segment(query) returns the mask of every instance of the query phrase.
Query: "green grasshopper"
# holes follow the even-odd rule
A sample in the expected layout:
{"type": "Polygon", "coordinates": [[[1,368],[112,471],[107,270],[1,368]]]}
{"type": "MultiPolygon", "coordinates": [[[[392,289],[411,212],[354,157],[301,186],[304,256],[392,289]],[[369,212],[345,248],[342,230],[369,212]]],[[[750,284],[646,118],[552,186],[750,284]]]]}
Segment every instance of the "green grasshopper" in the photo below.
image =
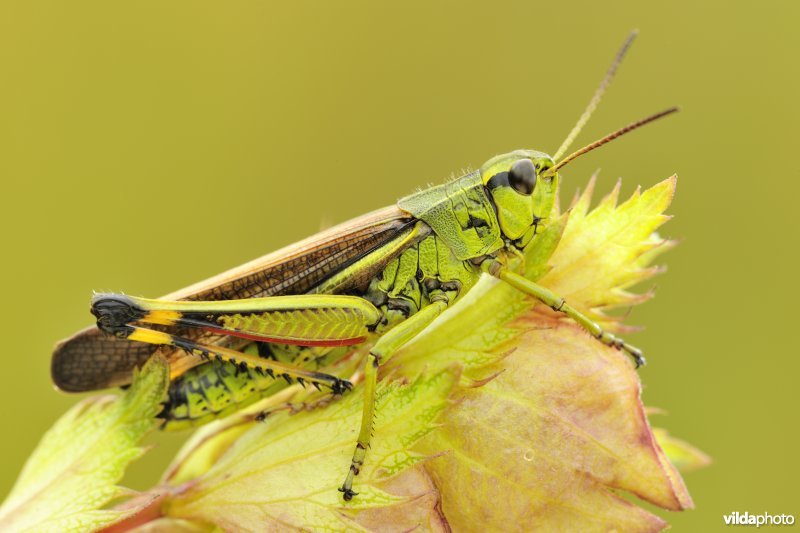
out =
{"type": "Polygon", "coordinates": [[[627,39],[586,110],[554,157],[535,150],[519,150],[492,158],[478,169],[454,180],[407,196],[393,206],[371,213],[158,300],[115,294],[95,294],[90,308],[98,322],[57,345],[53,356],[52,374],[55,384],[64,391],[84,391],[127,385],[134,368],[142,365],[159,347],[170,363],[171,385],[160,416],[168,429],[199,425],[231,413],[292,383],[307,384],[341,395],[353,387],[349,381],[323,371],[361,346],[367,346],[363,373],[364,393],[362,421],[350,467],[340,491],[346,501],[356,495],[352,485],[364,462],[371,436],[378,368],[475,285],[481,275],[489,274],[569,317],[604,344],[628,352],[637,366],[645,363],[640,350],[602,328],[555,293],[511,270],[510,259],[537,245],[536,235],[555,203],[560,168],[577,157],[625,133],[677,110],[673,108],[640,120],[560,159],[590,116],[636,33],[627,39]]]}

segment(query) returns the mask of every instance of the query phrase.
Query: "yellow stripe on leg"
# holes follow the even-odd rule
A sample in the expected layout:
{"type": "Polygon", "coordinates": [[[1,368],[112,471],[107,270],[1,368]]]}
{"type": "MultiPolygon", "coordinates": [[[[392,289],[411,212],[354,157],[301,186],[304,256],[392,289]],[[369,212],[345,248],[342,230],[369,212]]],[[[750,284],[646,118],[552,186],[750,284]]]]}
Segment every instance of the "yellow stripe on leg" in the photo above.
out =
{"type": "Polygon", "coordinates": [[[182,318],[182,313],[178,311],[168,310],[151,310],[141,318],[141,321],[153,324],[166,325],[175,325],[180,318],[182,318]]]}
{"type": "Polygon", "coordinates": [[[170,334],[145,328],[134,327],[133,332],[128,335],[127,338],[129,340],[158,345],[173,345],[173,339],[170,334]]]}

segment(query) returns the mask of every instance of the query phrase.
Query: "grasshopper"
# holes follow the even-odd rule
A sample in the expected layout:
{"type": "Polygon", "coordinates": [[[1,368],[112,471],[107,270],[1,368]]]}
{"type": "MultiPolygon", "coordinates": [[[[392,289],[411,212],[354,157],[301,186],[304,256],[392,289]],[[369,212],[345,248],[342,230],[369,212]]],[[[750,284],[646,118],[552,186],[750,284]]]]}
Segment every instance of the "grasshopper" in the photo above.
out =
{"type": "Polygon", "coordinates": [[[481,275],[493,276],[569,317],[600,342],[629,353],[637,367],[645,362],[640,350],[602,328],[555,293],[515,272],[510,266],[510,259],[537,245],[536,235],[554,204],[560,178],[558,170],[577,157],[625,133],[676,111],[675,107],[633,123],[563,158],[564,154],[594,110],[636,33],[627,39],[580,119],[553,157],[535,150],[519,150],[491,158],[477,170],[447,183],[402,198],[397,204],[368,214],[158,300],[115,294],[95,294],[90,307],[97,324],[58,344],[51,363],[54,383],[64,391],[84,391],[127,385],[134,368],[142,365],[159,347],[170,363],[171,383],[160,417],[168,430],[198,425],[232,413],[290,383],[308,384],[340,396],[352,388],[351,382],[323,371],[365,345],[363,417],[350,466],[340,490],[345,501],[354,497],[353,482],[364,462],[371,436],[378,368],[475,285],[481,275]]]}

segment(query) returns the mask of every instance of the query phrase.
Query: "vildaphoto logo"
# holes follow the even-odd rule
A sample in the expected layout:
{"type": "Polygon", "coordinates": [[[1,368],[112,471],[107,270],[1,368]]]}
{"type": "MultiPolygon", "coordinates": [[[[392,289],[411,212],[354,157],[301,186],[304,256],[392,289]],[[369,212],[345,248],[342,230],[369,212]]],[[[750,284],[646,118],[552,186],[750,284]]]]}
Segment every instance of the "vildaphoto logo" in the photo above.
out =
{"type": "Polygon", "coordinates": [[[742,513],[734,512],[723,516],[725,525],[746,525],[758,527],[766,525],[794,525],[795,519],[793,515],[784,514],[776,515],[772,515],[768,513],[754,514],[747,512],[742,513]]]}

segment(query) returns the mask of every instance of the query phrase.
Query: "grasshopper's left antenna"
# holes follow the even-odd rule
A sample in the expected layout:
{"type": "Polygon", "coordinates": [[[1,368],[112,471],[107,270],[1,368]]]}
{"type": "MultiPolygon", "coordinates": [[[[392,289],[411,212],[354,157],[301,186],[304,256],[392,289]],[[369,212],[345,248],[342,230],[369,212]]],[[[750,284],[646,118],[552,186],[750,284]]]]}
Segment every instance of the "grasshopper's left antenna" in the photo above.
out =
{"type": "Polygon", "coordinates": [[[554,175],[557,171],[571,161],[623,135],[661,118],[679,111],[679,107],[672,107],[632,123],[611,133],[600,139],[589,144],[567,156],[545,171],[542,176],[554,175]]]}
{"type": "Polygon", "coordinates": [[[617,53],[613,62],[582,115],[580,117],[576,124],[553,156],[553,160],[557,161],[563,156],[592,115],[613,78],[627,51],[638,34],[638,30],[633,30],[617,53]]]}

